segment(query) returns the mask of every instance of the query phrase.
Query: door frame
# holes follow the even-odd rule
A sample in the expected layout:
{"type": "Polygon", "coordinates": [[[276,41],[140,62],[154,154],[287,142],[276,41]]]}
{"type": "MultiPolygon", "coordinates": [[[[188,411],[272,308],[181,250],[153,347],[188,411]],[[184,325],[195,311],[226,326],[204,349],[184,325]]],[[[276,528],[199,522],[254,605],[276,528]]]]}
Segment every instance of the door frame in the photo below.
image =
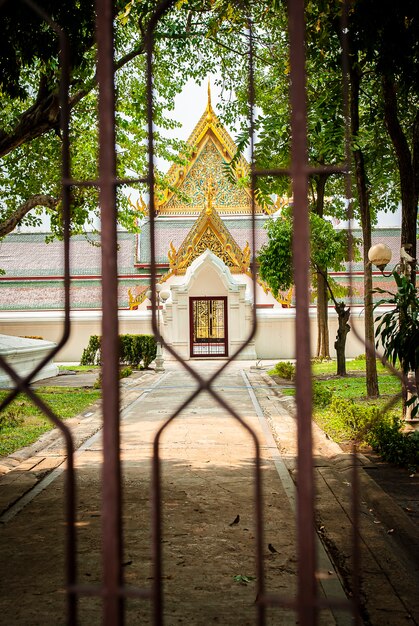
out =
{"type": "Polygon", "coordinates": [[[189,296],[189,314],[190,358],[207,358],[228,357],[229,350],[228,349],[228,319],[227,296],[189,296]],[[224,353],[198,355],[193,354],[194,320],[194,316],[193,305],[195,301],[202,301],[205,300],[219,300],[223,301],[224,307],[224,353]]]}

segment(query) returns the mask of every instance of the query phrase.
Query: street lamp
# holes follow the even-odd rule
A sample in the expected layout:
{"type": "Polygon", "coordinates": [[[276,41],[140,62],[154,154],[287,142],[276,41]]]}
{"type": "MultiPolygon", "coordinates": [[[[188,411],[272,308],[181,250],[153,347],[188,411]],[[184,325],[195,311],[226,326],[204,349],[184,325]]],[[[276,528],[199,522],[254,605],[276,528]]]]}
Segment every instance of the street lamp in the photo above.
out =
{"type": "Polygon", "coordinates": [[[409,279],[412,271],[412,268],[416,265],[416,260],[408,254],[407,249],[411,248],[411,244],[403,244],[400,251],[400,260],[393,270],[387,274],[384,273],[384,269],[391,260],[392,256],[391,250],[385,243],[377,243],[370,248],[368,252],[368,258],[370,262],[377,267],[385,277],[389,277],[396,271],[409,279]]]}
{"type": "MultiPolygon", "coordinates": [[[[159,334],[161,337],[160,320],[160,303],[163,304],[167,301],[170,296],[170,290],[163,290],[162,284],[156,283],[156,296],[157,316],[157,325],[159,334]]],[[[156,342],[156,356],[155,361],[156,365],[155,370],[157,372],[164,372],[164,362],[162,346],[160,340],[156,342]]],[[[146,293],[147,298],[152,302],[152,307],[154,304],[152,301],[152,291],[148,290],[146,293]]]]}
{"type": "MultiPolygon", "coordinates": [[[[405,244],[401,246],[400,255],[400,260],[393,269],[392,271],[386,274],[384,270],[386,266],[391,260],[392,254],[390,249],[386,244],[378,243],[370,248],[368,255],[369,261],[380,269],[383,276],[390,277],[396,272],[402,276],[408,281],[411,281],[411,276],[416,266],[416,260],[407,251],[413,246],[410,244],[405,244]]],[[[412,390],[416,389],[416,397],[418,390],[416,384],[416,379],[415,372],[411,370],[409,371],[403,370],[407,377],[406,393],[404,411],[404,416],[406,420],[411,419],[413,405],[408,402],[412,397],[412,390]]],[[[400,309],[399,314],[399,328],[405,319],[406,311],[402,318],[402,312],[400,309]]],[[[405,389],[405,383],[403,385],[405,389]]]]}

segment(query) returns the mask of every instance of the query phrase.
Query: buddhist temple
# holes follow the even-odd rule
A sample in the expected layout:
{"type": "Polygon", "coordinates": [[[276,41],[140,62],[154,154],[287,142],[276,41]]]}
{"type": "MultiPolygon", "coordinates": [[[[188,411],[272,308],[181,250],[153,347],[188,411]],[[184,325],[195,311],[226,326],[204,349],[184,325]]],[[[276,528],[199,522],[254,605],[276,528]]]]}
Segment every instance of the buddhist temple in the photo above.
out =
{"type": "MultiPolygon", "coordinates": [[[[159,282],[172,292],[163,312],[165,334],[184,358],[194,357],[227,356],[236,350],[250,331],[252,307],[271,308],[291,305],[291,293],[275,299],[263,281],[257,280],[255,303],[250,265],[254,254],[250,247],[251,235],[252,198],[249,188],[241,183],[249,172],[249,166],[244,157],[240,157],[233,172],[227,167],[236,155],[237,148],[233,140],[218,118],[212,106],[210,87],[208,85],[208,100],[206,108],[188,140],[191,155],[186,165],[173,164],[167,175],[168,185],[163,191],[157,188],[155,193],[157,217],[155,221],[156,261],[159,273],[159,282]]],[[[137,267],[144,271],[150,271],[150,223],[146,218],[138,236],[137,267]]],[[[256,253],[267,237],[263,227],[269,213],[256,203],[254,208],[256,228],[256,253]]],[[[145,286],[138,285],[135,290],[130,290],[130,308],[142,310],[149,305],[145,286]]],[[[243,357],[256,358],[254,342],[243,352],[243,357]]],[[[139,205],[147,213],[144,201],[140,199],[139,205]]]]}
{"type": "MultiPolygon", "coordinates": [[[[183,358],[223,358],[233,355],[250,335],[255,311],[258,331],[238,358],[247,359],[292,359],[295,352],[293,290],[276,298],[258,277],[254,285],[250,268],[267,236],[264,227],[271,213],[279,211],[286,200],[267,207],[256,202],[254,206],[255,240],[252,244],[252,196],[246,183],[250,167],[244,157],[234,159],[234,169],[229,165],[237,153],[236,145],[214,111],[208,86],[208,99],[204,110],[187,142],[187,149],[170,168],[161,185],[155,189],[155,256],[158,281],[167,296],[159,312],[161,332],[166,342],[183,358]]],[[[0,241],[0,268],[5,272],[0,277],[0,334],[35,337],[57,342],[62,334],[64,310],[62,241],[46,241],[46,233],[15,231],[0,241]]],[[[151,333],[151,303],[147,296],[151,280],[151,242],[150,221],[146,199],[138,198],[135,203],[141,217],[139,235],[120,229],[118,233],[118,298],[120,333],[151,333]]],[[[73,235],[70,244],[71,301],[72,333],[57,360],[78,362],[91,334],[101,334],[101,255],[99,234],[73,235]]],[[[353,263],[354,296],[351,323],[363,335],[363,283],[362,262],[353,263]]],[[[392,248],[394,257],[399,254],[400,228],[376,229],[372,242],[383,241],[392,248]]],[[[348,337],[347,356],[356,356],[365,349],[351,332],[348,337]]],[[[313,353],[316,340],[316,310],[314,300],[311,315],[313,353]]],[[[336,315],[331,306],[329,324],[331,342],[335,337],[336,315]]],[[[344,284],[348,281],[346,271],[334,274],[334,278],[344,284]]],[[[383,283],[380,277],[380,288],[392,286],[383,283]]]]}

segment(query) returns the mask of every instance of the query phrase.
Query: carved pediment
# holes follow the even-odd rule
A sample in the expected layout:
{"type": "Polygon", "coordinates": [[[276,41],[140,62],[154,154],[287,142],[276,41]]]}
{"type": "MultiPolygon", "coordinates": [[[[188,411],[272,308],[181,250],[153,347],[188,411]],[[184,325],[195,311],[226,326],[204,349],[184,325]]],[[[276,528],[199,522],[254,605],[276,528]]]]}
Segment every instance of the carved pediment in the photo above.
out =
{"type": "Polygon", "coordinates": [[[193,227],[177,251],[171,242],[168,256],[171,272],[175,274],[184,274],[188,266],[197,258],[207,250],[211,251],[229,267],[232,273],[245,273],[250,267],[250,248],[248,242],[243,250],[238,246],[215,209],[207,203],[193,227]]]}
{"type": "MultiPolygon", "coordinates": [[[[185,165],[185,158],[182,164],[173,164],[169,170],[167,177],[168,183],[166,189],[156,189],[155,200],[157,212],[162,215],[196,215],[200,213],[206,193],[205,185],[210,175],[217,183],[217,192],[213,200],[214,207],[221,213],[240,214],[251,214],[251,192],[247,187],[239,186],[225,174],[225,162],[231,161],[237,151],[237,147],[213,110],[209,89],[207,107],[187,142],[191,148],[191,156],[185,165]]],[[[249,166],[245,158],[241,157],[238,162],[235,172],[237,179],[245,177],[249,172],[249,166]]],[[[262,213],[261,207],[256,204],[256,213],[262,213]]]]}

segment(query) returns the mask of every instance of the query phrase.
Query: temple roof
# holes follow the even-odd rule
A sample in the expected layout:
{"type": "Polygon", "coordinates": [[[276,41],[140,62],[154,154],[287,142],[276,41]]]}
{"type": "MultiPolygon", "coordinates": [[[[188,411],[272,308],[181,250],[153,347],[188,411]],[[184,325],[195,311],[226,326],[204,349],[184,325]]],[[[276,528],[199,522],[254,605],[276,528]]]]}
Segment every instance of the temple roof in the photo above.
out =
{"type": "Polygon", "coordinates": [[[242,250],[226,227],[218,214],[209,201],[177,251],[172,240],[170,244],[170,249],[168,255],[171,272],[175,274],[183,274],[191,263],[204,252],[209,249],[228,266],[233,273],[246,273],[249,269],[251,253],[248,240],[242,250]]]}
{"type": "MultiPolygon", "coordinates": [[[[245,186],[235,183],[234,177],[238,180],[246,177],[249,172],[249,165],[244,157],[239,157],[234,173],[230,172],[230,177],[226,173],[226,166],[233,158],[237,151],[237,146],[217,116],[211,104],[211,93],[208,85],[208,100],[206,108],[187,142],[191,148],[192,155],[186,165],[177,163],[172,165],[167,174],[168,186],[163,190],[157,189],[156,200],[156,211],[161,215],[196,215],[201,213],[205,200],[208,177],[211,176],[214,182],[214,207],[220,214],[243,214],[248,215],[252,212],[251,195],[250,190],[245,186]]],[[[261,207],[255,204],[255,213],[262,213],[261,207]]]]}
{"type": "MultiPolygon", "coordinates": [[[[197,220],[190,217],[174,217],[164,216],[155,220],[155,231],[156,263],[161,264],[168,264],[168,254],[170,247],[170,242],[178,250],[195,227],[197,220]]],[[[221,218],[223,225],[230,234],[230,239],[236,243],[243,250],[247,243],[252,240],[252,225],[251,216],[236,217],[232,215],[221,218]]],[[[151,257],[150,244],[150,223],[147,221],[142,224],[141,233],[138,237],[138,250],[137,263],[143,266],[149,266],[151,257]]],[[[255,234],[257,251],[267,240],[267,232],[264,226],[264,219],[257,218],[256,223],[255,234]]]]}

